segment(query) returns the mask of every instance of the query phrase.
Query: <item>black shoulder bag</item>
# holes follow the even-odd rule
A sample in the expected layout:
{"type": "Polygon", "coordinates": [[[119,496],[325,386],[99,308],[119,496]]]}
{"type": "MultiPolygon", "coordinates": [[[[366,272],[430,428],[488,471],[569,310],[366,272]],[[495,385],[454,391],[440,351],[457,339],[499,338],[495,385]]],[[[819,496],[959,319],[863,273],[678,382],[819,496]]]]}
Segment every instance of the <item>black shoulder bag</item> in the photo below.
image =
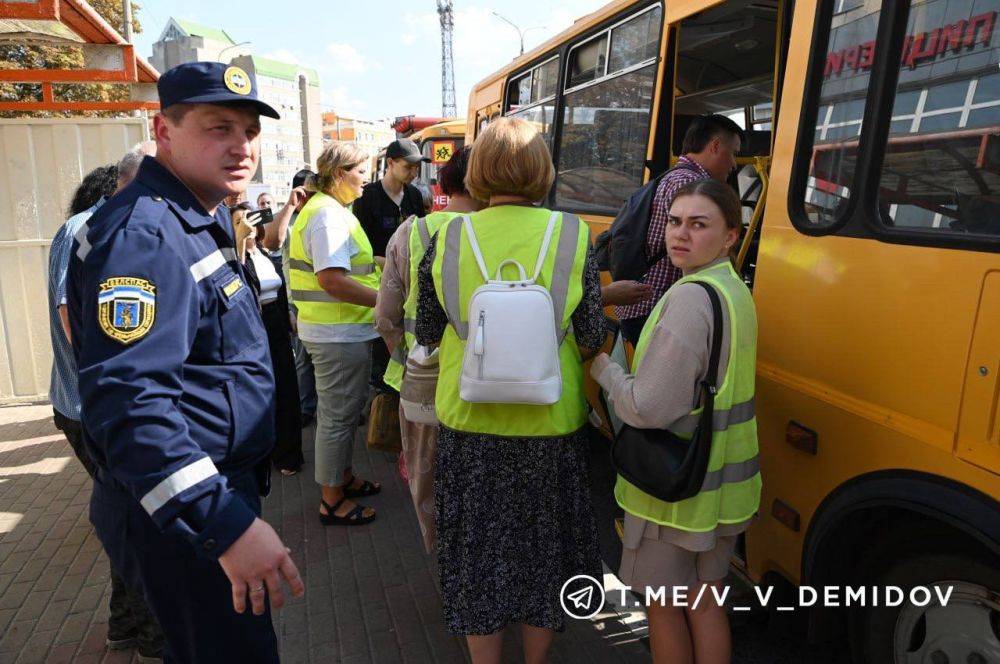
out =
{"type": "Polygon", "coordinates": [[[676,502],[695,496],[700,492],[707,472],[712,443],[714,402],[718,384],[718,367],[722,340],[723,324],[719,295],[713,287],[703,281],[693,281],[705,289],[709,296],[713,310],[714,330],[709,365],[705,380],[701,381],[701,400],[703,410],[696,429],[690,440],[686,440],[665,429],[641,429],[625,424],[616,437],[611,452],[613,465],[617,473],[630,483],[647,493],[663,501],[676,502]]]}

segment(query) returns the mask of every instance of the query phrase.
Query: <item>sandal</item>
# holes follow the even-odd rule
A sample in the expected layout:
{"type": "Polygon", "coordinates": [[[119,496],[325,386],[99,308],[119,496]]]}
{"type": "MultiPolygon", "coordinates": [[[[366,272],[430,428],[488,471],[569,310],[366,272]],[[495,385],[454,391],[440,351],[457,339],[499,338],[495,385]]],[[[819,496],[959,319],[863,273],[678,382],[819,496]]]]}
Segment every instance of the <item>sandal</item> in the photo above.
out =
{"type": "Polygon", "coordinates": [[[348,526],[368,524],[376,518],[376,513],[364,517],[365,506],[357,505],[349,512],[343,516],[339,516],[335,514],[336,509],[347,500],[347,496],[345,496],[331,506],[321,499],[321,505],[327,509],[327,514],[319,513],[319,518],[322,525],[343,525],[348,526]]]}
{"type": "Polygon", "coordinates": [[[288,477],[293,476],[297,474],[300,470],[292,469],[280,469],[280,475],[288,477]]]}
{"type": "Polygon", "coordinates": [[[344,484],[344,493],[345,497],[350,498],[364,497],[373,496],[379,494],[381,490],[380,484],[364,480],[361,486],[357,488],[350,488],[357,478],[352,472],[350,480],[344,484]]]}

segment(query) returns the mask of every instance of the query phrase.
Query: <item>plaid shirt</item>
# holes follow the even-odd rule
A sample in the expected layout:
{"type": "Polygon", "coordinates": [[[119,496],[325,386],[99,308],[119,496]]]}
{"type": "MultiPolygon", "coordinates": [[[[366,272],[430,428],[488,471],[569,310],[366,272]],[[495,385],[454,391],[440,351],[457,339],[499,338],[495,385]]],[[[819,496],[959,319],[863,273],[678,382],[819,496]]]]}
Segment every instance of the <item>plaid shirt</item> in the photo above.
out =
{"type": "MultiPolygon", "coordinates": [[[[678,161],[678,165],[684,162],[685,168],[674,167],[663,177],[658,186],[652,205],[651,217],[646,240],[646,253],[647,257],[663,252],[667,214],[676,192],[686,185],[694,181],[712,177],[701,165],[682,155],[678,161]]],[[[674,282],[681,278],[682,272],[672,264],[668,256],[664,254],[649,270],[643,281],[654,289],[653,296],[646,300],[635,304],[615,307],[615,313],[619,320],[623,320],[647,317],[659,300],[674,282]]]]}

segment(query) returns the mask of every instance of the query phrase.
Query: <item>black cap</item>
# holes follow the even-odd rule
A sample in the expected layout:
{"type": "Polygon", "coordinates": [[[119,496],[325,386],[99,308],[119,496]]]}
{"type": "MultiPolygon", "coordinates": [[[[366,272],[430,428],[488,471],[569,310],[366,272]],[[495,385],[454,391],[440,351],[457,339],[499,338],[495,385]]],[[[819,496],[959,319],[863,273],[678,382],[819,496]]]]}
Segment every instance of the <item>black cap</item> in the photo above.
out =
{"type": "Polygon", "coordinates": [[[297,172],[293,177],[292,182],[292,188],[300,187],[305,185],[307,179],[312,175],[316,175],[312,170],[306,169],[302,169],[297,172]]]}
{"type": "Polygon", "coordinates": [[[177,103],[210,103],[249,102],[254,104],[262,115],[280,120],[280,116],[276,110],[258,98],[255,77],[238,66],[215,62],[194,62],[179,65],[171,69],[160,77],[157,84],[161,109],[165,109],[177,103]]]}
{"type": "Polygon", "coordinates": [[[431,162],[431,158],[422,156],[421,152],[415,142],[406,138],[396,140],[389,144],[386,149],[386,157],[395,159],[402,158],[410,163],[431,162]]]}

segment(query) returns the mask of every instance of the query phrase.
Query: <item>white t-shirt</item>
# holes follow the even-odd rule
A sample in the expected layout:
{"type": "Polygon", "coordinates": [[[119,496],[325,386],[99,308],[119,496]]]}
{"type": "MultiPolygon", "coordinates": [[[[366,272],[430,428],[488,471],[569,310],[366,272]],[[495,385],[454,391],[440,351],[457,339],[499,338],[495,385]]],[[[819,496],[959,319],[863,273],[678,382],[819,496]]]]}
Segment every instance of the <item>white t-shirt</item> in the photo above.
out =
{"type": "Polygon", "coordinates": [[[274,301],[277,297],[282,281],[275,268],[271,260],[259,250],[253,250],[250,255],[261,287],[260,298],[261,304],[266,304],[274,301]]]}
{"type": "MultiPolygon", "coordinates": [[[[361,251],[350,235],[351,212],[345,208],[338,205],[320,208],[312,215],[304,232],[303,243],[305,252],[313,266],[315,274],[327,268],[341,268],[350,272],[351,266],[349,261],[361,251]]],[[[342,324],[332,325],[305,322],[298,318],[298,335],[301,340],[317,343],[347,343],[368,341],[379,337],[373,323],[342,324]]]]}

